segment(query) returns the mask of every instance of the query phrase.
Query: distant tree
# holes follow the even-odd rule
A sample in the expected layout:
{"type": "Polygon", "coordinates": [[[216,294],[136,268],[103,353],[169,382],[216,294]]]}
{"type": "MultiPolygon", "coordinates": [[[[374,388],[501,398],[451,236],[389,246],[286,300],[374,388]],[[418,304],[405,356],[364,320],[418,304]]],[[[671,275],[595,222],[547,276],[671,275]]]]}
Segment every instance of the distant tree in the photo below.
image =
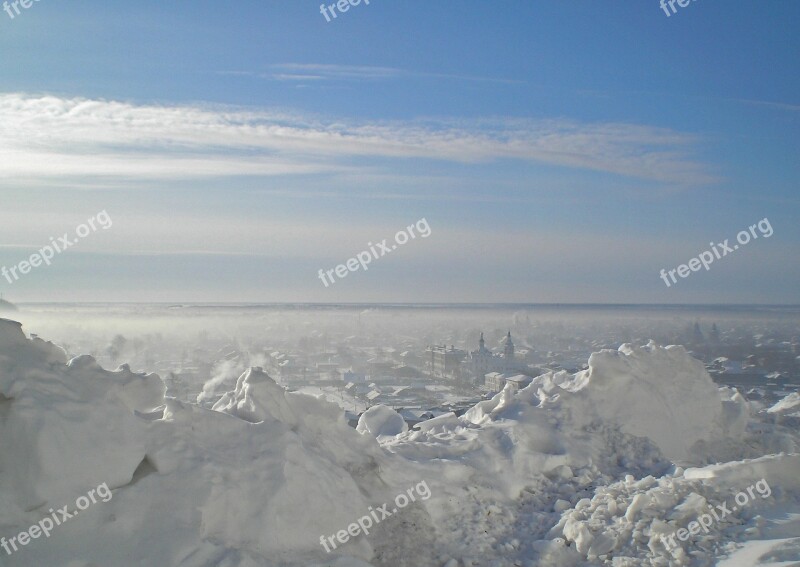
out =
{"type": "Polygon", "coordinates": [[[693,333],[693,338],[694,342],[700,343],[705,341],[705,339],[700,327],[699,323],[696,322],[694,326],[693,333]]]}
{"type": "Polygon", "coordinates": [[[710,336],[711,340],[715,343],[717,343],[720,341],[720,337],[718,329],[715,323],[712,326],[710,336]]]}

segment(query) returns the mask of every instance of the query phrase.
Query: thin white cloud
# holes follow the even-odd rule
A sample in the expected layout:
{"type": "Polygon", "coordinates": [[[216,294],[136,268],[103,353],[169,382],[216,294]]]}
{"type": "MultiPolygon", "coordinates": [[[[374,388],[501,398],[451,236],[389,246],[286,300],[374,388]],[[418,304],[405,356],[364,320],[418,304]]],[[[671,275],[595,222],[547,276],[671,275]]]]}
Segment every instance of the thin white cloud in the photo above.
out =
{"type": "Polygon", "coordinates": [[[262,79],[282,81],[370,81],[420,78],[439,79],[455,81],[481,82],[507,84],[521,84],[526,82],[520,80],[445,73],[422,72],[390,67],[300,63],[282,63],[271,65],[268,72],[242,71],[227,71],[220,74],[253,77],[262,79]]]}
{"type": "Polygon", "coordinates": [[[409,75],[400,69],[383,67],[336,65],[287,63],[271,65],[268,71],[224,71],[219,74],[239,76],[278,81],[319,81],[352,80],[358,81],[395,79],[409,75]]]}
{"type": "Polygon", "coordinates": [[[272,69],[299,74],[307,73],[328,79],[354,79],[365,80],[392,79],[402,77],[408,73],[398,68],[371,66],[337,65],[325,64],[312,64],[284,63],[271,66],[272,69]]]}
{"type": "Polygon", "coordinates": [[[795,112],[800,111],[800,105],[784,103],[780,102],[764,101],[753,100],[745,99],[733,99],[739,102],[750,105],[762,106],[795,112]]]}
{"type": "Polygon", "coordinates": [[[290,77],[300,81],[304,78],[334,80],[387,80],[417,78],[429,78],[449,80],[513,84],[520,84],[526,82],[518,80],[446,73],[439,73],[412,71],[390,67],[297,63],[282,63],[270,66],[278,73],[260,73],[256,75],[262,78],[271,78],[281,80],[285,80],[290,77]]]}
{"type": "Polygon", "coordinates": [[[469,164],[490,163],[505,159],[617,174],[626,177],[673,184],[702,184],[716,181],[706,166],[691,156],[699,141],[694,136],[667,129],[631,124],[607,123],[585,124],[567,120],[489,119],[478,121],[426,121],[388,122],[324,121],[260,110],[194,105],[164,106],[13,93],[0,96],[0,185],[22,179],[84,178],[129,179],[185,179],[246,176],[279,176],[305,174],[340,174],[393,168],[386,160],[422,160],[469,164]]]}
{"type": "Polygon", "coordinates": [[[325,79],[325,77],[321,75],[298,74],[284,73],[271,75],[275,80],[284,81],[320,81],[325,79]]]}

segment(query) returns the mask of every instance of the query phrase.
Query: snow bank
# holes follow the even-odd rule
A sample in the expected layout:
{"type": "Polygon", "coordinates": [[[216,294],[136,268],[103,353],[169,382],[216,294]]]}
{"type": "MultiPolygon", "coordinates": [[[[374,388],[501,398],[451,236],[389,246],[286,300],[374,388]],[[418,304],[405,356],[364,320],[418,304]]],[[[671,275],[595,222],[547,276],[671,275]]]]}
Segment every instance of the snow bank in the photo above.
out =
{"type": "Polygon", "coordinates": [[[800,392],[793,392],[782,399],[766,410],[768,413],[780,415],[796,415],[800,416],[800,392]]]}
{"type": "MultiPolygon", "coordinates": [[[[134,374],[124,366],[114,373],[101,369],[91,357],[83,356],[67,362],[63,350],[38,339],[28,340],[17,322],[0,321],[0,535],[11,536],[39,521],[50,507],[62,507],[105,481],[114,491],[113,500],[97,504],[55,531],[49,539],[35,542],[7,558],[9,565],[65,565],[73,561],[110,567],[136,564],[165,566],[310,564],[325,557],[319,536],[334,534],[365,514],[370,505],[386,500],[395,490],[379,477],[379,463],[387,461],[374,440],[359,434],[346,424],[341,409],[313,396],[287,393],[257,367],[240,375],[234,391],[226,393],[214,407],[216,411],[164,398],[165,387],[157,376],[134,374]]],[[[369,559],[374,553],[368,537],[349,541],[344,555],[369,559]]]]}
{"type": "Polygon", "coordinates": [[[631,565],[706,564],[714,564],[719,556],[731,550],[731,543],[761,536],[764,525],[759,514],[791,502],[796,509],[800,503],[800,455],[774,455],[751,461],[741,461],[683,471],[679,469],[672,475],[656,478],[650,476],[639,480],[630,477],[598,489],[592,497],[583,499],[562,513],[560,520],[548,533],[547,545],[542,544],[542,565],[551,565],[567,556],[581,564],[611,556],[620,561],[627,557],[631,565]],[[664,540],[676,534],[680,530],[691,530],[684,539],[664,540]],[[705,521],[705,527],[699,527],[701,515],[705,521]],[[699,523],[693,529],[692,522],[699,523]]]}
{"type": "Polygon", "coordinates": [[[247,369],[210,409],[164,397],[164,385],[157,376],[131,373],[126,366],[109,373],[86,355],[67,362],[64,352],[47,341],[26,339],[19,324],[0,319],[0,536],[11,536],[39,521],[49,507],[62,507],[104,481],[115,490],[113,500],[93,506],[56,531],[3,560],[11,567],[43,565],[205,567],[341,565],[415,565],[450,566],[687,565],[695,560],[708,563],[732,542],[764,534],[758,514],[778,502],[798,507],[800,456],[788,453],[701,467],[714,443],[746,444],[751,451],[770,445],[795,447],[777,425],[764,424],[753,434],[747,403],[735,390],[715,388],[704,368],[680,347],[632,346],[592,354],[586,372],[544,374],[518,393],[508,388],[459,417],[450,412],[409,431],[401,417],[389,408],[377,405],[361,416],[357,431],[347,425],[341,409],[319,397],[287,392],[259,368],[247,369]],[[774,492],[673,550],[665,548],[660,537],[686,526],[709,506],[729,502],[732,495],[764,477],[774,492]],[[363,537],[355,537],[328,556],[320,544],[320,536],[331,536],[422,480],[430,487],[431,499],[413,503],[363,537]],[[772,439],[759,445],[755,433],[772,439]],[[676,461],[697,465],[684,471],[676,461]]]}
{"type": "Polygon", "coordinates": [[[643,348],[625,344],[617,351],[605,350],[590,356],[588,369],[572,375],[562,372],[545,374],[534,379],[530,385],[516,393],[509,386],[489,400],[480,402],[459,418],[451,417],[382,442],[387,448],[408,458],[452,458],[501,479],[511,494],[524,488],[532,475],[549,473],[565,466],[574,468],[594,467],[608,474],[655,470],[666,465],[662,457],[675,461],[694,461],[698,448],[719,439],[741,436],[748,417],[746,401],[734,392],[720,394],[704,367],[681,347],[660,347],[651,342],[643,348]]]}
{"type": "Polygon", "coordinates": [[[359,433],[367,433],[373,437],[388,436],[396,436],[408,430],[408,427],[403,417],[392,409],[384,405],[374,405],[362,414],[358,421],[356,429],[359,433]]]}
{"type": "MultiPolygon", "coordinates": [[[[747,402],[734,390],[719,391],[703,367],[681,347],[660,347],[651,342],[642,348],[624,344],[618,351],[602,351],[591,356],[588,369],[571,375],[565,372],[549,373],[535,378],[531,385],[516,393],[508,387],[489,400],[478,403],[460,418],[451,415],[416,430],[380,440],[387,449],[415,463],[435,463],[437,482],[432,483],[431,515],[440,532],[455,534],[449,541],[453,557],[459,557],[458,548],[477,550],[491,548],[503,555],[535,557],[535,565],[582,565],[604,556],[640,558],[648,549],[650,522],[639,525],[640,518],[651,519],[655,513],[647,499],[635,495],[652,487],[652,482],[674,468],[673,461],[704,462],[702,451],[722,440],[735,444],[744,433],[749,416],[747,402]],[[463,512],[452,502],[464,502],[465,497],[480,505],[475,511],[463,512]],[[609,502],[603,488],[619,486],[619,497],[609,502]],[[517,529],[509,536],[507,523],[492,520],[497,517],[512,518],[517,529]],[[648,479],[634,486],[636,477],[648,479]],[[609,527],[620,521],[620,530],[609,527]]],[[[665,516],[669,507],[680,504],[680,492],[672,497],[659,499],[665,516]]]]}
{"type": "Polygon", "coordinates": [[[127,367],[121,367],[116,373],[101,369],[91,356],[78,357],[65,364],[65,354],[61,349],[39,339],[27,340],[18,323],[0,319],[0,394],[3,398],[0,468],[4,485],[14,487],[13,493],[16,504],[26,509],[37,507],[44,502],[57,502],[68,499],[104,482],[113,488],[131,482],[133,472],[145,456],[145,438],[143,425],[136,412],[150,412],[163,402],[164,386],[157,376],[132,374],[127,367]]]}
{"type": "Polygon", "coordinates": [[[574,419],[574,425],[581,427],[596,422],[618,425],[622,432],[651,440],[668,459],[675,460],[690,459],[696,442],[722,436],[727,423],[717,388],[701,362],[693,358],[680,346],[659,347],[651,341],[647,346],[637,347],[627,344],[620,347],[618,351],[605,350],[591,355],[588,369],[571,376],[549,374],[536,379],[528,389],[543,402],[549,402],[556,394],[561,397],[562,410],[568,410],[574,419]]]}
{"type": "Polygon", "coordinates": [[[800,491],[800,455],[796,454],[788,455],[781,454],[765,456],[760,458],[706,466],[701,468],[690,468],[685,470],[684,477],[688,479],[713,479],[718,483],[722,483],[733,486],[742,485],[764,478],[768,479],[775,485],[783,489],[796,492],[800,491]]]}

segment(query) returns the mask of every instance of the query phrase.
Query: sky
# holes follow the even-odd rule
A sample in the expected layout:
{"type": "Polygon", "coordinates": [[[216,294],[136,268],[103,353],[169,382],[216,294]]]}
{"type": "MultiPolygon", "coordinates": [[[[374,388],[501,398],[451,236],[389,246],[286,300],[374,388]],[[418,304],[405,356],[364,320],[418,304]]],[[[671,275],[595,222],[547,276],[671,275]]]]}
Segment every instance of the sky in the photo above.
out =
{"type": "Polygon", "coordinates": [[[0,267],[17,270],[0,279],[0,292],[11,301],[314,302],[800,303],[800,198],[797,193],[800,170],[800,4],[794,0],[696,0],[672,11],[655,0],[454,2],[370,0],[336,13],[308,0],[217,2],[37,0],[28,7],[8,5],[0,16],[0,267]],[[423,219],[430,231],[340,277],[335,267],[423,219]],[[74,243],[44,264],[23,270],[19,264],[66,233],[74,243]],[[707,270],[667,274],[693,258],[717,250],[707,270]],[[748,229],[756,238],[723,256],[718,245],[748,229]],[[99,214],[110,224],[96,223],[77,239],[76,229],[99,214]]]}

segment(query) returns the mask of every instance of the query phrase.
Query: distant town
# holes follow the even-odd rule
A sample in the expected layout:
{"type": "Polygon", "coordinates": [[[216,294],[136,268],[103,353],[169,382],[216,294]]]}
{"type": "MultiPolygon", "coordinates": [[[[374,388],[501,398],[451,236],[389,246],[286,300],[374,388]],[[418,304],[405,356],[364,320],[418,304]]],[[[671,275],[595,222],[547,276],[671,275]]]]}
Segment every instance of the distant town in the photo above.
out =
{"type": "MultiPolygon", "coordinates": [[[[747,398],[767,405],[800,388],[800,341],[796,314],[777,311],[746,313],[735,311],[644,313],[634,309],[593,311],[542,309],[497,310],[384,308],[292,309],[278,307],[220,308],[189,306],[154,306],[122,313],[114,328],[135,327],[137,318],[153,318],[163,332],[138,334],[134,331],[103,338],[88,325],[80,329],[74,320],[64,327],[48,328],[48,336],[64,335],[62,345],[71,353],[91,352],[106,368],[128,363],[136,371],[159,373],[168,388],[168,396],[209,407],[234,385],[239,375],[250,366],[260,366],[279,384],[288,389],[322,395],[341,406],[352,424],[366,408],[380,403],[398,411],[411,426],[446,412],[464,413],[471,405],[508,387],[517,390],[528,386],[535,377],[547,372],[577,372],[586,369],[590,354],[602,349],[616,349],[625,342],[644,344],[651,339],[661,344],[680,344],[702,362],[717,385],[735,387],[747,398]],[[108,346],[100,351],[95,347],[104,341],[108,346]]],[[[24,308],[12,317],[36,319],[37,312],[55,310],[63,316],[70,311],[53,307],[24,308]]],[[[80,318],[91,321],[91,310],[80,318]]]]}

